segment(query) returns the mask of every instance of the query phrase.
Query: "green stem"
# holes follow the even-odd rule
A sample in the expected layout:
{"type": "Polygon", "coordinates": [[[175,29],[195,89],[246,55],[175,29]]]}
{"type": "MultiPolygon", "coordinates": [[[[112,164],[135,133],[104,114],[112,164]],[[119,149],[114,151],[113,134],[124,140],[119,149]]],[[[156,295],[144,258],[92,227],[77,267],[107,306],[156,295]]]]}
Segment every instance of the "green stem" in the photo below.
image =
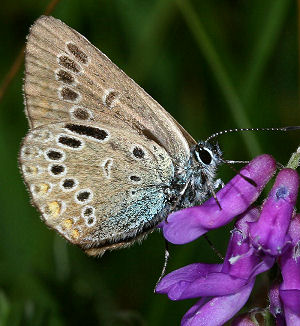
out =
{"type": "Polygon", "coordinates": [[[300,165],[300,146],[296,149],[298,150],[294,153],[292,155],[287,165],[288,168],[297,169],[300,165]]]}

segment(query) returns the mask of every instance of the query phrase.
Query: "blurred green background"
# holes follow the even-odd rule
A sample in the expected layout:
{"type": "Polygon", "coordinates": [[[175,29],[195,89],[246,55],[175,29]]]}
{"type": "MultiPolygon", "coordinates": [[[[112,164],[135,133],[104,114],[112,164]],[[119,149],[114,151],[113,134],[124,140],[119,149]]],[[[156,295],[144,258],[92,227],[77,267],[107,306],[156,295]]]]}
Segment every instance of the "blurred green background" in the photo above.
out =
{"type": "MultiPolygon", "coordinates": [[[[101,0],[60,0],[52,14],[83,34],[169,111],[196,139],[204,139],[214,132],[230,128],[299,125],[298,9],[296,1],[286,0],[203,0],[199,1],[183,0],[101,0]]],[[[0,326],[29,325],[178,325],[182,316],[195,300],[171,302],[165,296],[153,294],[153,289],[160,273],[163,261],[164,243],[161,235],[156,232],[140,245],[106,254],[100,259],[89,258],[77,248],[68,244],[40,221],[38,214],[31,205],[18,169],[17,157],[21,140],[28,128],[24,113],[22,92],[23,64],[0,100],[0,326]]],[[[0,81],[1,83],[23,45],[30,26],[45,10],[49,1],[39,0],[5,0],[1,2],[0,21],[0,81]]],[[[261,132],[251,136],[246,133],[221,136],[219,141],[226,159],[247,160],[261,153],[270,153],[284,165],[299,143],[300,132],[279,133],[261,132]]],[[[171,259],[168,271],[196,261],[217,262],[217,258],[204,240],[200,239],[186,246],[171,246],[171,259]]],[[[224,253],[229,236],[230,226],[213,232],[210,236],[217,248],[224,253]]],[[[220,175],[226,183],[235,173],[227,166],[220,168],[220,175]]],[[[262,292],[266,282],[262,276],[257,282],[257,289],[262,292]]],[[[248,307],[254,307],[259,302],[250,299],[248,307]]],[[[261,306],[266,306],[267,302],[262,295],[261,306]]]]}

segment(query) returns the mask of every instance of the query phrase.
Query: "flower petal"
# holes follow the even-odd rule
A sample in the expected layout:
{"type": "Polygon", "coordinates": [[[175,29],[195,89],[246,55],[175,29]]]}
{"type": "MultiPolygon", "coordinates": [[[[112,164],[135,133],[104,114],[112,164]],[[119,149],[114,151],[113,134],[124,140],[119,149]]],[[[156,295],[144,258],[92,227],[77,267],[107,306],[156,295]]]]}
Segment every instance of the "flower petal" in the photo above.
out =
{"type": "Polygon", "coordinates": [[[215,272],[219,272],[223,266],[219,264],[208,264],[194,263],[196,264],[191,264],[174,271],[168,274],[164,278],[163,276],[162,280],[157,284],[155,292],[163,294],[167,294],[171,300],[178,300],[182,292],[191,284],[197,279],[202,277],[206,278],[208,274],[215,272]]]}
{"type": "Polygon", "coordinates": [[[282,169],[279,173],[275,181],[275,183],[266,201],[263,206],[259,220],[250,225],[250,236],[256,247],[261,248],[267,253],[275,256],[281,254],[284,247],[287,243],[287,233],[292,216],[297,197],[299,182],[299,177],[297,171],[290,169],[282,169]]]}
{"type": "Polygon", "coordinates": [[[222,272],[228,273],[232,276],[241,278],[248,279],[253,270],[254,266],[260,262],[260,257],[255,253],[254,249],[250,246],[248,236],[249,227],[249,223],[257,220],[259,216],[259,210],[256,208],[251,208],[241,215],[235,224],[235,228],[231,232],[231,239],[230,239],[222,269],[222,272]]]}
{"type": "MultiPolygon", "coordinates": [[[[280,257],[279,264],[281,271],[281,273],[283,278],[283,282],[281,286],[282,291],[283,290],[289,290],[293,289],[300,290],[300,256],[296,257],[294,253],[298,250],[296,249],[295,251],[295,247],[291,247],[280,257]]],[[[297,249],[298,245],[296,245],[297,249]]]]}
{"type": "Polygon", "coordinates": [[[292,220],[288,231],[290,235],[292,240],[292,244],[280,257],[278,261],[282,276],[283,280],[280,286],[279,290],[280,298],[283,303],[284,307],[286,322],[287,325],[300,325],[300,251],[299,245],[300,237],[300,216],[298,213],[292,220]]]}
{"type": "Polygon", "coordinates": [[[198,207],[193,207],[178,211],[170,215],[162,227],[165,238],[172,243],[179,244],[183,244],[194,240],[208,231],[226,224],[231,221],[234,217],[245,211],[257,198],[265,185],[272,176],[276,168],[276,162],[270,155],[261,155],[252,160],[247,166],[242,169],[240,173],[246,177],[253,180],[257,186],[255,186],[240,175],[236,175],[230,182],[216,194],[218,201],[223,209],[220,209],[215,199],[211,198],[198,207]]]}
{"type": "Polygon", "coordinates": [[[293,244],[296,245],[300,240],[300,214],[296,214],[292,220],[289,227],[288,233],[291,238],[293,244]]]}
{"type": "Polygon", "coordinates": [[[294,313],[300,315],[300,259],[299,255],[294,254],[299,250],[297,243],[296,246],[291,247],[281,256],[279,260],[279,264],[281,271],[283,281],[279,289],[280,297],[283,303],[285,308],[287,307],[294,313]]]}
{"type": "Polygon", "coordinates": [[[279,284],[278,283],[274,283],[271,287],[269,292],[270,310],[271,314],[276,318],[276,325],[280,326],[284,326],[285,324],[285,319],[284,314],[283,305],[280,299],[279,286],[279,284]]]}
{"type": "Polygon", "coordinates": [[[293,312],[299,315],[300,317],[300,290],[284,290],[280,289],[280,297],[283,303],[285,308],[287,307],[293,312]]]}
{"type": "Polygon", "coordinates": [[[259,210],[256,208],[251,208],[241,215],[237,221],[230,240],[221,272],[230,274],[231,276],[247,280],[271,268],[275,260],[271,257],[261,253],[257,253],[251,245],[249,241],[248,233],[249,229],[249,223],[256,221],[259,215],[259,210]]]}
{"type": "MultiPolygon", "coordinates": [[[[263,256],[265,258],[253,259],[249,253],[249,256],[245,256],[244,260],[250,260],[250,263],[245,264],[242,257],[240,261],[236,262],[235,271],[237,271],[240,263],[242,267],[248,266],[247,274],[241,271],[241,275],[247,277],[237,277],[230,274],[230,270],[226,272],[220,272],[222,265],[194,264],[184,267],[169,274],[162,279],[156,288],[156,292],[168,295],[169,299],[174,300],[180,300],[205,296],[209,297],[216,296],[222,296],[232,294],[237,292],[258,274],[270,269],[274,263],[275,259],[270,256],[263,256]]],[[[249,251],[253,255],[257,255],[253,248],[249,251]]]]}
{"type": "Polygon", "coordinates": [[[273,264],[275,259],[262,253],[257,253],[255,249],[249,245],[248,231],[249,227],[248,223],[257,220],[259,212],[258,209],[253,208],[244,213],[236,223],[235,228],[230,240],[225,260],[222,265],[194,264],[181,268],[169,274],[163,278],[157,286],[156,291],[160,293],[166,293],[171,300],[179,300],[203,296],[222,296],[232,294],[237,292],[247,283],[258,274],[268,270],[273,264]]]}
{"type": "Polygon", "coordinates": [[[192,283],[187,286],[177,299],[185,299],[198,297],[205,296],[222,296],[235,293],[239,291],[248,281],[248,280],[243,279],[231,276],[231,275],[223,273],[210,273],[207,277],[203,277],[199,278],[192,283]]]}
{"type": "Polygon", "coordinates": [[[288,307],[284,306],[285,316],[286,326],[299,326],[300,324],[300,316],[299,311],[296,313],[290,309],[288,307]]]}
{"type": "Polygon", "coordinates": [[[241,309],[248,299],[251,292],[254,284],[254,280],[253,280],[241,289],[242,290],[234,294],[226,296],[216,297],[204,304],[202,301],[196,303],[184,316],[181,322],[181,326],[217,326],[222,325],[231,318],[241,309]]]}

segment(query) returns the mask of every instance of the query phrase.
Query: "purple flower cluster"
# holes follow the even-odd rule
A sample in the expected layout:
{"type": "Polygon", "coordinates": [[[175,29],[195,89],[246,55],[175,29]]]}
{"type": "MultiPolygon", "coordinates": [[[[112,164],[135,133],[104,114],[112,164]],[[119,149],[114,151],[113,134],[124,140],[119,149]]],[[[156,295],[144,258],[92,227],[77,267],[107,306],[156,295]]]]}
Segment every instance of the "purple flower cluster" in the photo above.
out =
{"type": "MultiPolygon", "coordinates": [[[[276,172],[276,162],[270,155],[261,155],[252,161],[222,189],[216,195],[222,210],[215,199],[211,198],[200,206],[188,208],[171,214],[162,226],[165,238],[171,243],[182,244],[192,241],[210,230],[221,226],[231,221],[234,217],[239,216],[231,235],[226,255],[223,264],[213,264],[195,263],[176,270],[165,276],[157,285],[156,292],[168,295],[171,300],[178,300],[201,297],[199,301],[184,315],[181,324],[186,326],[203,325],[207,326],[222,325],[236,314],[247,301],[253,288],[256,276],[268,270],[277,262],[281,271],[282,281],[271,288],[269,296],[270,304],[270,311],[276,319],[277,325],[300,325],[300,215],[294,215],[299,183],[299,177],[295,170],[285,168],[278,173],[273,187],[261,208],[250,207],[258,197],[266,184],[276,172]],[[253,179],[254,183],[250,182],[245,178],[253,179]]],[[[235,325],[246,325],[242,319],[235,321],[235,325]]]]}

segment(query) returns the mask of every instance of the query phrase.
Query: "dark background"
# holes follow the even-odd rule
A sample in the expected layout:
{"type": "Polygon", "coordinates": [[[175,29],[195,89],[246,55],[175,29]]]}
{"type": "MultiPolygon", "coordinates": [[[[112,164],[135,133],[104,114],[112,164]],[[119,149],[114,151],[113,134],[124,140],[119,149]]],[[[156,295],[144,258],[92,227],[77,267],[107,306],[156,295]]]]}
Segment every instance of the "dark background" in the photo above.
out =
{"type": "MultiPolygon", "coordinates": [[[[214,132],[230,128],[299,125],[298,10],[296,1],[286,0],[203,0],[199,1],[183,0],[126,0],[100,1],[60,0],[52,14],[83,34],[169,111],[196,139],[204,139],[214,132]]],[[[0,100],[0,325],[52,325],[178,325],[181,317],[194,301],[171,302],[165,296],[153,294],[153,289],[161,270],[164,252],[164,241],[157,231],[140,245],[106,254],[100,259],[89,258],[77,248],[68,244],[40,221],[38,214],[31,205],[18,169],[17,157],[21,140],[28,128],[24,112],[22,92],[23,64],[0,100]]],[[[30,26],[44,11],[49,2],[42,0],[3,1],[0,6],[0,82],[3,80],[23,45],[30,26]]],[[[247,133],[221,136],[219,142],[227,160],[248,160],[261,153],[270,153],[284,165],[299,143],[300,132],[279,133],[261,132],[251,136],[247,133]]],[[[200,239],[186,246],[171,246],[171,259],[168,271],[193,262],[218,262],[217,258],[204,240],[200,239]]],[[[210,236],[217,248],[224,253],[229,236],[230,226],[213,232],[210,236]]],[[[249,299],[248,309],[258,305],[265,307],[268,303],[265,297],[264,286],[267,282],[263,276],[258,279],[256,287],[261,301],[249,299]]],[[[227,166],[220,168],[220,175],[226,183],[235,173],[227,166]]]]}

